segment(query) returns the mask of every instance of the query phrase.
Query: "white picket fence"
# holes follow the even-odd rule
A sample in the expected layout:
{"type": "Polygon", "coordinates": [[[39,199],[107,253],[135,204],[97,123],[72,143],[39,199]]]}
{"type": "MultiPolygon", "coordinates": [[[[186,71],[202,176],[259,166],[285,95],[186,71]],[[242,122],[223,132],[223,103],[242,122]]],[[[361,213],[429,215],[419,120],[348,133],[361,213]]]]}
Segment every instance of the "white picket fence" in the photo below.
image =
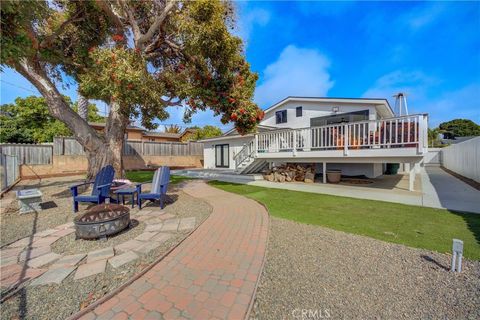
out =
{"type": "Polygon", "coordinates": [[[442,165],[446,168],[463,176],[474,180],[480,183],[480,136],[466,141],[446,147],[442,149],[442,165]]]}

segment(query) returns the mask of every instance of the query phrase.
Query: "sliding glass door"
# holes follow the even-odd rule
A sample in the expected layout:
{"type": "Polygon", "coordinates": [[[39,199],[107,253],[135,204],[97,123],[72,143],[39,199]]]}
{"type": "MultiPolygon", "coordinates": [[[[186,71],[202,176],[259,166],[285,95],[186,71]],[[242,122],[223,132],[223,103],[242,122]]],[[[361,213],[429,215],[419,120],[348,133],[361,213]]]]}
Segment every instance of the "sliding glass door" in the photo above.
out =
{"type": "Polygon", "coordinates": [[[228,168],[229,166],[229,145],[227,144],[224,144],[220,145],[215,145],[215,166],[221,168],[228,168]]]}

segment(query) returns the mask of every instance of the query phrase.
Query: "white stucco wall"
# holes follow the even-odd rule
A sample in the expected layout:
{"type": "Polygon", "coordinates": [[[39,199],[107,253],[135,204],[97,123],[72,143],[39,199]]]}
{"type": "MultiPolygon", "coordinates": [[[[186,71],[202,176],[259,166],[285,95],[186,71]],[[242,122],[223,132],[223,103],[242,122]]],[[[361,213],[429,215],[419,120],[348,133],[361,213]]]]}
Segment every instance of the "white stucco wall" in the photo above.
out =
{"type": "Polygon", "coordinates": [[[327,102],[311,102],[289,101],[282,105],[265,114],[265,117],[260,124],[270,126],[282,128],[304,128],[310,126],[310,119],[313,118],[357,111],[369,110],[369,120],[375,120],[377,116],[376,109],[374,105],[369,106],[367,105],[327,102]],[[287,123],[276,124],[275,111],[287,110],[287,123]],[[296,117],[296,107],[298,107],[302,105],[303,111],[302,117],[296,117]],[[339,111],[335,114],[332,110],[333,107],[338,107],[339,111]]]}
{"type": "Polygon", "coordinates": [[[209,141],[204,142],[204,168],[208,169],[212,169],[216,168],[215,165],[215,145],[228,144],[229,146],[229,169],[235,169],[235,164],[233,159],[234,155],[238,153],[243,147],[247,142],[251,141],[252,137],[246,137],[248,138],[229,139],[214,141],[209,142],[209,141]]]}

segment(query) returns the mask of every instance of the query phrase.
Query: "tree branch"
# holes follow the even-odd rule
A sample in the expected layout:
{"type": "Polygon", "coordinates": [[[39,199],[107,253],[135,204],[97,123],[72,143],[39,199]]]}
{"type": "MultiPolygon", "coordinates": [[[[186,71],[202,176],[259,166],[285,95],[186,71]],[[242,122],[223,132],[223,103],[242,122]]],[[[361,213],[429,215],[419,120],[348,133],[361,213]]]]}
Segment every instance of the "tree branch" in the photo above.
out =
{"type": "Polygon", "coordinates": [[[80,9],[75,15],[66,20],[60,25],[56,31],[49,35],[40,43],[40,47],[43,48],[50,46],[51,42],[58,36],[62,33],[67,25],[71,23],[76,22],[83,20],[82,18],[79,18],[82,12],[80,9]]]}
{"type": "Polygon", "coordinates": [[[114,23],[117,28],[117,29],[122,30],[125,28],[124,24],[122,21],[122,17],[118,16],[113,10],[110,6],[108,2],[104,0],[95,0],[96,4],[98,5],[100,9],[104,11],[112,23],[114,23]]]}
{"type": "Polygon", "coordinates": [[[139,27],[134,15],[129,6],[129,4],[122,0],[120,0],[120,3],[123,9],[127,14],[128,19],[130,24],[132,28],[134,38],[134,42],[137,43],[138,39],[142,36],[142,34],[139,27]]]}
{"type": "Polygon", "coordinates": [[[154,22],[150,27],[147,32],[138,39],[137,43],[140,45],[148,41],[154,36],[155,32],[159,29],[166,19],[169,13],[175,6],[175,1],[168,1],[165,7],[161,13],[161,14],[156,17],[154,22]]]}

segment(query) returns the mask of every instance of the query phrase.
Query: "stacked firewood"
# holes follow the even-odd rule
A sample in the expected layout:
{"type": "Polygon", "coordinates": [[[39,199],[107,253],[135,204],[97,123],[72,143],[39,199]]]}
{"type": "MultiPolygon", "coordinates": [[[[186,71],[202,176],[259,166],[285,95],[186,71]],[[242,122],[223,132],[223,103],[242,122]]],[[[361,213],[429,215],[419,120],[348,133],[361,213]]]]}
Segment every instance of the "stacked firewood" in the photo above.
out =
{"type": "Polygon", "coordinates": [[[315,176],[315,164],[310,165],[288,164],[289,163],[274,167],[266,171],[263,176],[265,180],[273,182],[287,182],[300,181],[308,183],[313,183],[315,176]]]}

